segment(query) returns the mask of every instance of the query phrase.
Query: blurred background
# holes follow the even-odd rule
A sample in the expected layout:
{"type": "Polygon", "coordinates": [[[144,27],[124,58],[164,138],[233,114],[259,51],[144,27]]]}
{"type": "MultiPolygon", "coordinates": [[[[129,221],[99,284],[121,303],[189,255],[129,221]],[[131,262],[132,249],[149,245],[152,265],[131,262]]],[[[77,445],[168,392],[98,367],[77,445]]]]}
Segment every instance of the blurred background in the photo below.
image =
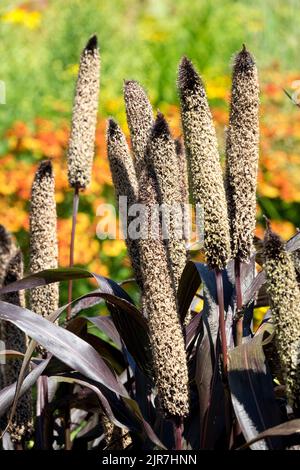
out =
{"type": "MultiPolygon", "coordinates": [[[[120,281],[131,276],[130,267],[123,240],[97,240],[96,235],[96,209],[100,203],[115,201],[106,154],[105,141],[106,119],[109,115],[117,118],[128,136],[122,95],[123,79],[137,79],[147,89],[153,105],[166,114],[175,137],[181,134],[176,85],[177,66],[181,56],[185,53],[194,63],[204,78],[217,129],[221,153],[224,153],[224,133],[227,124],[232,56],[245,44],[257,59],[261,86],[261,145],[258,196],[258,237],[263,235],[262,213],[272,219],[273,228],[286,239],[293,235],[300,222],[300,110],[283,91],[300,96],[300,57],[299,1],[295,0],[266,0],[262,2],[251,0],[176,0],[70,0],[63,2],[55,0],[10,1],[2,0],[0,4],[0,79],[6,87],[6,104],[0,104],[0,222],[15,234],[24,251],[28,254],[28,210],[31,184],[35,170],[40,159],[52,158],[56,174],[56,195],[58,207],[58,225],[60,266],[68,266],[69,240],[71,224],[72,194],[68,187],[66,175],[66,152],[72,103],[80,53],[90,35],[96,33],[99,38],[102,62],[99,119],[96,141],[97,145],[92,184],[81,199],[79,212],[75,264],[120,281]]],[[[90,286],[84,283],[75,283],[76,294],[80,295],[90,286]]],[[[62,301],[66,300],[66,291],[62,289],[62,301]]]]}

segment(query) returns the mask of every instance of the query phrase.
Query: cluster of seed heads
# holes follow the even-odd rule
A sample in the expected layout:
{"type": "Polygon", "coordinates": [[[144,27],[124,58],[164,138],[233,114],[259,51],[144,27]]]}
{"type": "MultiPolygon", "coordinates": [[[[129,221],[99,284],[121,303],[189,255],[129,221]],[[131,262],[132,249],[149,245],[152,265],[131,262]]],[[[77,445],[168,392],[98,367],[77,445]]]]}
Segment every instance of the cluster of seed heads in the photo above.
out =
{"type": "MultiPolygon", "coordinates": [[[[142,289],[142,310],[149,323],[155,377],[161,406],[165,413],[170,416],[186,416],[189,407],[188,376],[184,339],[178,313],[176,291],[181,273],[186,261],[186,253],[184,239],[175,237],[175,220],[170,220],[169,238],[163,240],[161,222],[153,213],[153,207],[158,204],[175,205],[183,204],[183,188],[173,183],[180,181],[180,172],[176,147],[164,118],[160,113],[154,123],[152,108],[145,91],[136,81],[126,81],[124,88],[124,97],[133,153],[133,159],[129,154],[124,136],[114,121],[109,121],[107,144],[111,171],[117,197],[127,195],[129,204],[137,202],[146,207],[146,217],[145,226],[149,229],[154,226],[154,222],[159,221],[158,234],[152,235],[149,231],[147,239],[132,240],[128,239],[127,244],[135,274],[142,289]],[[150,220],[153,215],[155,221],[150,220]]],[[[181,151],[180,158],[184,158],[181,151]]]]}
{"type": "MultiPolygon", "coordinates": [[[[126,81],[124,85],[124,97],[132,150],[131,154],[122,130],[113,119],[109,120],[107,135],[108,156],[117,199],[126,195],[129,209],[135,203],[144,204],[147,228],[157,225],[156,235],[148,231],[148,237],[137,240],[127,236],[126,242],[136,279],[142,291],[142,310],[148,322],[153,359],[155,381],[161,406],[166,415],[173,417],[185,417],[189,411],[188,367],[182,326],[180,321],[176,294],[181,275],[187,260],[184,235],[177,236],[177,220],[171,214],[168,237],[164,239],[162,220],[153,213],[154,205],[181,206],[189,202],[189,185],[194,203],[202,207],[204,216],[204,245],[208,267],[218,270],[224,269],[231,257],[241,262],[248,262],[253,248],[253,233],[255,226],[256,191],[259,133],[258,118],[259,92],[256,65],[251,55],[244,46],[234,61],[229,125],[226,142],[226,193],[215,130],[203,82],[190,61],[184,57],[180,63],[178,81],[184,142],[174,141],[164,116],[159,112],[155,121],[152,108],[144,89],[136,81],[126,81]]],[[[300,380],[300,293],[295,269],[298,259],[287,252],[281,239],[268,228],[264,243],[264,266],[274,322],[276,350],[287,388],[287,394],[291,404],[299,410],[300,380]]],[[[96,37],[92,36],[81,56],[73,110],[68,156],[68,175],[70,186],[83,190],[90,183],[94,151],[99,89],[100,61],[96,37]]],[[[51,161],[41,163],[33,181],[30,205],[30,272],[34,272],[57,267],[57,247],[55,191],[51,161]]],[[[9,233],[0,225],[0,285],[5,285],[21,278],[23,274],[22,256],[15,246],[9,233]]],[[[32,289],[30,293],[30,306],[33,311],[42,315],[51,313],[58,308],[58,285],[53,285],[32,289]]],[[[14,439],[19,439],[31,426],[30,397],[26,393],[20,401],[11,432],[14,439]]],[[[11,349],[25,351],[26,336],[13,326],[1,322],[1,334],[11,349]]],[[[16,380],[19,368],[14,360],[12,368],[1,369],[0,379],[2,387],[16,380]]],[[[116,430],[105,418],[101,421],[105,430],[107,445],[111,442],[116,430]]],[[[20,293],[8,294],[4,300],[24,307],[24,298],[20,293]]],[[[131,223],[131,216],[127,216],[126,224],[131,223]]]]}

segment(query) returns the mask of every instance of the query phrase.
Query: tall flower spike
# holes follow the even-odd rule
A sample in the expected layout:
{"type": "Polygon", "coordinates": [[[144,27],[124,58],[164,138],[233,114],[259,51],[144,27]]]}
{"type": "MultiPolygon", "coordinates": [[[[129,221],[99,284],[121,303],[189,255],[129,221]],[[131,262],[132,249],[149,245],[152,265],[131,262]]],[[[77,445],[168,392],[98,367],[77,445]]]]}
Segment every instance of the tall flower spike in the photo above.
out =
{"type": "Polygon", "coordinates": [[[0,225],[0,287],[2,286],[3,282],[6,272],[7,266],[11,258],[15,252],[16,250],[11,234],[7,231],[3,225],[0,225]]]}
{"type": "Polygon", "coordinates": [[[181,105],[182,122],[194,203],[202,206],[204,218],[204,246],[206,254],[207,263],[211,268],[224,269],[230,257],[230,246],[229,225],[225,193],[215,130],[204,87],[201,79],[188,59],[184,57],[180,63],[178,83],[181,105]]]}
{"type": "MultiPolygon", "coordinates": [[[[20,397],[12,423],[9,430],[12,441],[20,441],[25,437],[30,435],[33,426],[32,419],[32,412],[31,393],[27,392],[20,397]]],[[[26,335],[18,328],[9,322],[4,321],[0,323],[0,336],[5,345],[5,349],[10,350],[15,350],[22,353],[26,353],[27,344],[26,335]]],[[[0,389],[10,385],[18,379],[21,367],[21,360],[10,360],[5,364],[0,364],[0,389]]],[[[8,264],[3,284],[4,286],[23,278],[23,264],[22,253],[18,250],[13,256],[8,264]]],[[[25,300],[23,290],[2,295],[1,300],[18,306],[25,307],[25,300]]],[[[1,427],[6,427],[5,419],[1,419],[1,427]]]]}
{"type": "Polygon", "coordinates": [[[159,203],[163,205],[165,212],[165,219],[168,223],[165,241],[166,243],[175,290],[177,291],[179,281],[187,260],[187,256],[184,237],[183,224],[182,201],[181,187],[180,183],[181,179],[176,151],[176,147],[171,135],[167,122],[162,114],[158,112],[156,120],[152,129],[151,136],[149,143],[149,157],[157,179],[159,192],[159,203]]]}
{"type": "MultiPolygon", "coordinates": [[[[161,406],[165,413],[170,416],[184,416],[189,412],[188,372],[184,340],[179,318],[176,298],[170,272],[168,258],[160,227],[158,237],[151,236],[150,232],[147,237],[140,239],[140,246],[141,268],[143,279],[143,305],[146,310],[146,316],[148,320],[156,383],[161,406]]],[[[155,174],[152,167],[146,166],[142,172],[139,182],[139,202],[145,206],[147,227],[149,228],[153,222],[153,206],[158,203],[158,186],[155,174]]]]}
{"type": "Polygon", "coordinates": [[[138,179],[144,165],[145,165],[144,160],[146,147],[152,126],[154,121],[152,108],[146,93],[145,91],[138,82],[132,80],[130,81],[125,81],[124,86],[124,96],[126,108],[127,121],[130,132],[131,140],[135,162],[137,177],[138,179]]]}
{"type": "Polygon", "coordinates": [[[253,248],[253,239],[256,221],[256,192],[259,149],[259,89],[257,69],[253,58],[243,45],[242,51],[236,56],[233,69],[230,117],[226,141],[226,188],[230,223],[232,256],[242,262],[248,262],[253,248]]]}
{"type": "Polygon", "coordinates": [[[97,37],[92,35],[81,55],[78,78],[76,88],[72,116],[71,134],[70,136],[68,154],[68,177],[70,186],[84,189],[88,186],[91,180],[92,168],[94,153],[99,90],[100,72],[100,58],[97,46],[97,37]]]}
{"type": "MultiPolygon", "coordinates": [[[[32,187],[30,206],[30,272],[33,273],[43,270],[53,268],[57,268],[58,250],[57,243],[57,221],[55,197],[55,183],[51,161],[43,161],[36,172],[32,187]]],[[[58,308],[58,301],[59,295],[58,284],[54,283],[41,287],[35,288],[30,290],[30,306],[31,310],[44,316],[54,311],[58,308]]]]}
{"type": "Polygon", "coordinates": [[[299,410],[300,406],[300,296],[300,290],[297,282],[295,269],[293,263],[291,254],[286,251],[283,243],[279,236],[273,233],[268,226],[265,236],[264,245],[264,267],[266,275],[266,282],[267,290],[270,300],[273,321],[275,325],[275,343],[283,375],[287,389],[287,393],[290,404],[299,410]]]}
{"type": "MultiPolygon", "coordinates": [[[[137,203],[138,197],[138,185],[133,161],[129,151],[125,137],[118,124],[111,118],[108,123],[107,140],[107,150],[110,167],[111,172],[116,194],[117,202],[121,196],[127,196],[127,212],[132,205],[137,203]]],[[[127,246],[136,279],[140,287],[142,287],[142,283],[140,267],[139,240],[132,239],[127,233],[126,242],[127,246]]],[[[127,227],[130,225],[131,217],[127,216],[127,227]]]]}

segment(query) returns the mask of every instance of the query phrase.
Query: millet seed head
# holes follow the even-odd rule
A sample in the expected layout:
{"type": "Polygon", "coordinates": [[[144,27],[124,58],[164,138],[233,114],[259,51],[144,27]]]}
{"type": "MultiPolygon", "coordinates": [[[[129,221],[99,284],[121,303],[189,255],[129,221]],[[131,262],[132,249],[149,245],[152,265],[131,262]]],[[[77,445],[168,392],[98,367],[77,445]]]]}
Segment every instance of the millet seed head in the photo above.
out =
{"type": "MultiPolygon", "coordinates": [[[[32,187],[30,205],[30,272],[35,273],[46,269],[57,268],[58,257],[57,234],[57,221],[55,195],[55,183],[51,161],[48,160],[41,163],[35,175],[32,187]]],[[[58,299],[59,297],[58,284],[54,283],[46,286],[31,289],[29,296],[31,310],[44,316],[53,312],[58,308],[58,299]]]]}
{"type": "Polygon", "coordinates": [[[158,202],[164,207],[164,220],[165,242],[169,259],[170,267],[175,289],[177,292],[179,281],[187,260],[187,254],[185,244],[183,225],[182,200],[180,181],[180,175],[178,161],[175,144],[170,133],[169,127],[163,115],[159,112],[152,128],[150,140],[148,146],[148,159],[153,167],[158,187],[158,202]]]}
{"type": "Polygon", "coordinates": [[[184,56],[179,66],[178,84],[181,106],[181,114],[185,146],[189,170],[189,174],[194,204],[202,207],[204,219],[204,247],[206,254],[207,264],[213,269],[224,269],[230,257],[230,246],[229,223],[223,178],[218,149],[216,134],[203,83],[192,63],[184,56]]]}
{"type": "Polygon", "coordinates": [[[226,188],[230,223],[232,256],[242,262],[248,262],[253,250],[253,239],[256,221],[256,193],[259,150],[259,87],[256,63],[244,45],[242,51],[236,56],[233,69],[229,124],[226,141],[226,188]]]}
{"type": "MultiPolygon", "coordinates": [[[[155,378],[161,407],[167,416],[184,416],[188,414],[189,406],[188,371],[184,340],[180,322],[174,286],[170,271],[169,260],[165,243],[162,237],[161,225],[156,236],[149,233],[147,237],[140,240],[140,249],[141,269],[143,280],[143,305],[149,326],[155,378]]],[[[153,212],[153,206],[159,202],[158,182],[153,167],[149,164],[143,168],[139,182],[139,203],[143,204],[147,210],[146,218],[147,226],[150,227],[153,220],[157,220],[153,212]]],[[[152,161],[147,157],[148,162],[152,161]]]]}
{"type": "MultiPolygon", "coordinates": [[[[138,185],[133,161],[129,151],[125,137],[117,122],[112,119],[110,119],[108,123],[107,138],[107,150],[109,162],[117,200],[117,205],[120,196],[127,196],[127,218],[126,223],[128,228],[132,218],[128,214],[128,210],[132,205],[137,203],[138,197],[138,185]]],[[[140,267],[139,240],[130,238],[130,234],[128,232],[126,239],[126,244],[130,257],[136,280],[142,289],[142,279],[140,267]]]]}
{"type": "Polygon", "coordinates": [[[291,254],[286,251],[283,241],[268,227],[266,231],[264,242],[264,268],[266,275],[266,286],[269,297],[273,320],[275,327],[275,343],[278,354],[279,360],[286,386],[288,399],[291,405],[299,410],[300,406],[300,296],[300,292],[293,263],[291,254]]]}
{"type": "Polygon", "coordinates": [[[0,287],[2,286],[8,263],[15,252],[16,248],[11,235],[6,229],[3,225],[0,224],[0,287]]]}
{"type": "Polygon", "coordinates": [[[150,132],[154,121],[152,108],[146,93],[142,86],[137,82],[132,80],[124,81],[124,97],[126,108],[127,121],[130,132],[132,146],[137,176],[138,180],[142,169],[145,164],[144,160],[145,156],[145,152],[150,132]]]}
{"type": "MultiPolygon", "coordinates": [[[[21,441],[25,437],[29,437],[33,429],[31,393],[27,392],[20,397],[13,420],[9,428],[10,435],[13,442],[21,441]]],[[[5,349],[18,351],[25,354],[27,347],[27,338],[23,331],[10,322],[2,321],[0,324],[0,333],[1,339],[5,344],[5,349]]],[[[5,286],[11,283],[19,280],[23,278],[23,258],[20,250],[16,250],[8,263],[3,284],[5,286]]],[[[21,360],[13,359],[4,364],[0,364],[0,389],[10,385],[17,381],[21,367],[21,360]]],[[[17,291],[1,295],[1,300],[21,307],[25,307],[24,291],[17,291]]],[[[1,420],[1,428],[4,429],[8,418],[4,417],[1,420]]]]}
{"type": "Polygon", "coordinates": [[[91,180],[92,169],[95,146],[95,137],[97,118],[98,103],[100,82],[100,57],[97,45],[97,36],[92,36],[88,42],[81,55],[72,114],[72,121],[68,152],[68,177],[70,186],[84,189],[88,186],[91,180]]]}

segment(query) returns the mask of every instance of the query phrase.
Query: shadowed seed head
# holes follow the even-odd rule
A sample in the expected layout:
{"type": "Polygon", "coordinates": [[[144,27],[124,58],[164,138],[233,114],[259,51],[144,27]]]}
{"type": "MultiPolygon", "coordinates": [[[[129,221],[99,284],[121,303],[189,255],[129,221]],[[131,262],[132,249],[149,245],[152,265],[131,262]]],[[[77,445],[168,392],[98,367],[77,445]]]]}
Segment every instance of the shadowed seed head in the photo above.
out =
{"type": "Polygon", "coordinates": [[[184,147],[182,142],[179,138],[175,140],[176,153],[178,161],[179,173],[180,178],[180,182],[181,200],[183,205],[185,204],[189,204],[189,191],[188,172],[186,156],[184,147]]]}
{"type": "Polygon", "coordinates": [[[236,56],[233,69],[230,118],[226,141],[226,186],[230,223],[232,256],[243,262],[248,262],[253,248],[253,237],[256,221],[256,196],[257,174],[259,151],[259,89],[257,71],[254,59],[244,46],[241,52],[236,56]]]}
{"type": "MultiPolygon", "coordinates": [[[[12,423],[9,429],[10,436],[13,442],[20,441],[25,437],[29,437],[33,428],[32,416],[31,393],[28,392],[20,397],[12,423]]],[[[1,339],[5,344],[5,349],[18,351],[22,353],[26,353],[27,343],[26,334],[10,322],[2,321],[0,324],[0,335],[1,339]]],[[[17,381],[21,368],[21,364],[20,360],[10,360],[5,364],[0,364],[0,389],[10,385],[17,381]]],[[[15,252],[8,264],[3,284],[5,286],[11,283],[22,279],[23,275],[23,260],[21,250],[15,252]]],[[[1,300],[18,306],[25,307],[25,300],[23,290],[18,292],[12,292],[1,296],[1,300]]],[[[6,424],[6,418],[1,418],[1,428],[4,428],[6,424]]]]}
{"type": "Polygon", "coordinates": [[[70,136],[68,154],[68,177],[70,186],[86,189],[91,179],[95,142],[95,138],[100,80],[100,58],[97,46],[97,37],[93,36],[88,42],[81,55],[78,78],[76,88],[72,116],[71,134],[70,136]]]}
{"type": "MultiPolygon", "coordinates": [[[[184,340],[180,323],[174,287],[170,271],[168,255],[162,236],[161,225],[157,235],[148,233],[148,237],[140,239],[140,250],[141,268],[143,280],[143,305],[149,326],[155,376],[161,407],[168,416],[184,416],[188,413],[189,405],[188,374],[184,340]]],[[[159,193],[158,184],[155,173],[147,157],[149,164],[143,168],[139,181],[139,203],[143,204],[147,210],[146,217],[147,226],[150,227],[153,220],[157,223],[157,219],[152,211],[154,205],[159,202],[159,193]]]]}
{"type": "Polygon", "coordinates": [[[275,343],[282,372],[285,382],[287,390],[287,394],[290,404],[299,410],[300,406],[300,313],[300,292],[292,259],[291,254],[287,252],[281,239],[268,227],[265,235],[264,246],[264,268],[266,275],[266,284],[269,297],[273,321],[275,325],[275,343]]]}
{"type": "Polygon", "coordinates": [[[132,146],[137,175],[138,179],[144,164],[145,152],[149,136],[153,122],[153,113],[151,105],[145,91],[138,82],[132,80],[124,82],[124,97],[126,108],[127,121],[130,132],[132,146]]]}
{"type": "Polygon", "coordinates": [[[185,146],[187,155],[193,199],[195,204],[202,207],[204,218],[204,246],[208,265],[212,268],[223,269],[226,265],[230,256],[230,248],[229,225],[225,193],[215,130],[204,87],[201,79],[188,59],[184,57],[181,61],[179,68],[178,85],[181,104],[181,113],[185,146]]]}
{"type": "Polygon", "coordinates": [[[148,147],[148,158],[153,168],[157,180],[159,204],[163,204],[165,225],[164,223],[165,239],[170,266],[170,270],[173,280],[176,293],[182,272],[187,261],[187,257],[183,229],[182,198],[180,183],[180,175],[175,143],[172,139],[168,125],[163,115],[159,112],[151,131],[151,136],[148,147]]]}
{"type": "MultiPolygon", "coordinates": [[[[35,273],[46,269],[57,268],[58,249],[57,244],[57,222],[55,196],[55,184],[51,161],[43,161],[36,172],[32,187],[30,205],[30,272],[35,273]]],[[[30,290],[30,308],[35,312],[44,315],[48,314],[56,310],[58,306],[58,284],[54,283],[46,286],[35,288],[30,290]]]]}
{"type": "MultiPolygon", "coordinates": [[[[112,119],[110,119],[108,123],[107,138],[107,150],[111,173],[115,189],[117,204],[120,196],[126,196],[127,198],[128,210],[133,204],[137,203],[138,195],[138,185],[133,161],[129,151],[125,137],[117,122],[112,119]]],[[[140,287],[142,287],[142,282],[140,269],[139,240],[135,240],[130,238],[129,234],[127,234],[126,241],[127,246],[136,279],[140,287]]],[[[132,219],[127,213],[127,219],[121,222],[125,222],[128,227],[132,219]]]]}
{"type": "Polygon", "coordinates": [[[3,225],[0,225],[0,287],[2,286],[4,278],[6,271],[7,265],[9,261],[13,255],[16,249],[11,234],[7,231],[3,225]]]}

